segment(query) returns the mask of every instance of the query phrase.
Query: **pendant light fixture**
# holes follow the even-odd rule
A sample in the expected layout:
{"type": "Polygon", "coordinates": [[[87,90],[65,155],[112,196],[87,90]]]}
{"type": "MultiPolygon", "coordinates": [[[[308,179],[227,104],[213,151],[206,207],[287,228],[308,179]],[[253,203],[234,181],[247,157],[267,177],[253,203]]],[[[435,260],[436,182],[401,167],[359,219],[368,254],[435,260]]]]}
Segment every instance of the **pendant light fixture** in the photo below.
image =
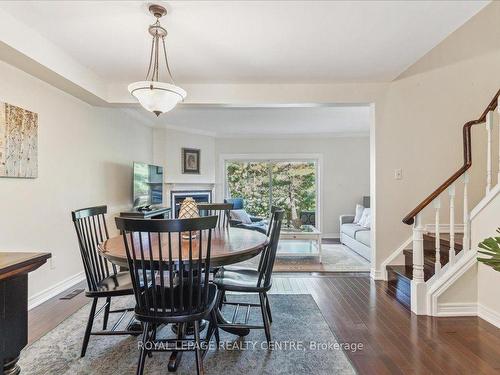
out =
{"type": "Polygon", "coordinates": [[[165,45],[165,39],[167,35],[166,29],[161,26],[159,19],[167,14],[166,8],[158,5],[152,5],[148,7],[150,12],[156,18],[156,22],[149,26],[149,34],[153,37],[151,48],[149,65],[145,81],[131,83],[128,87],[129,92],[134,96],[145,109],[156,114],[158,116],[173,109],[176,105],[186,97],[186,91],[176,85],[172,77],[169,67],[165,45]],[[159,70],[160,60],[164,58],[169,79],[171,83],[160,82],[159,70]]]}

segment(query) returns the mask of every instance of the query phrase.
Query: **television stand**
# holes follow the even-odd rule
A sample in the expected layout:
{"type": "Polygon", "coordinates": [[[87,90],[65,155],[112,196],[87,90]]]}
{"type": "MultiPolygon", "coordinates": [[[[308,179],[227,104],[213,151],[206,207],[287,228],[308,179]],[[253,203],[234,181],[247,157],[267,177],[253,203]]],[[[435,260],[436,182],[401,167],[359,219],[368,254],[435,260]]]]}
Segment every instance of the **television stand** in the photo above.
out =
{"type": "Polygon", "coordinates": [[[120,217],[138,218],[145,219],[169,219],[171,216],[171,210],[169,207],[157,206],[152,206],[147,209],[142,208],[140,209],[133,209],[129,211],[123,212],[120,213],[120,217]]]}

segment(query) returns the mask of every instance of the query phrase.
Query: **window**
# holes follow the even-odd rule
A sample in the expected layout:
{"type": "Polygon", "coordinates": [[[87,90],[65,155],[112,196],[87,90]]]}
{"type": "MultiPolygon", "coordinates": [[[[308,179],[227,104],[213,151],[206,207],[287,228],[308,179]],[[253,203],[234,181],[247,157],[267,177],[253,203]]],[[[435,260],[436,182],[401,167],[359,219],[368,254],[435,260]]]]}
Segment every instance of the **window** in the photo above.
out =
{"type": "Polygon", "coordinates": [[[317,161],[313,160],[232,160],[227,160],[225,164],[226,176],[226,196],[233,198],[240,197],[245,200],[245,208],[250,215],[265,217],[269,216],[271,206],[275,205],[284,209],[286,223],[290,226],[292,219],[299,219],[301,212],[307,211],[317,213],[317,161]]]}

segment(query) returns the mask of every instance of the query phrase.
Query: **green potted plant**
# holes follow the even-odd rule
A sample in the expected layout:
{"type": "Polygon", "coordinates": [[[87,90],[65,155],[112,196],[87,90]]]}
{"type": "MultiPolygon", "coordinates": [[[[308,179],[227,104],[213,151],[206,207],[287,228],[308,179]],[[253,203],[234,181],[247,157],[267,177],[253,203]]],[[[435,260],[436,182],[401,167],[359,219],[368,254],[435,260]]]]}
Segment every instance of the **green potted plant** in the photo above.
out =
{"type": "MultiPolygon", "coordinates": [[[[484,258],[478,257],[477,260],[491,267],[495,270],[500,272],[500,237],[489,237],[480,242],[478,246],[484,251],[480,250],[478,252],[482,254],[490,256],[490,258],[484,258]]],[[[500,233],[500,228],[498,228],[496,233],[500,233]]]]}

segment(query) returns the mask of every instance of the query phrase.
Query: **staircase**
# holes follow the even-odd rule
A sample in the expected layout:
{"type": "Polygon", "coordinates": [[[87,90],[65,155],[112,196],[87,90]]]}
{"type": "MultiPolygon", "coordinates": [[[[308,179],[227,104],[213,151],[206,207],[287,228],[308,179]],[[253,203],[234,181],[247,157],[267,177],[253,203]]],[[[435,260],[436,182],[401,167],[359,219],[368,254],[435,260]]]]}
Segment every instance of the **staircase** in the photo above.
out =
{"type": "MultiPolygon", "coordinates": [[[[495,166],[493,166],[493,130],[495,109],[500,113],[499,90],[479,118],[468,122],[463,127],[463,165],[403,218],[403,224],[413,225],[412,248],[403,250],[404,264],[386,266],[388,280],[387,293],[393,296],[405,306],[418,315],[432,315],[436,302],[436,291],[448,286],[447,282],[464,272],[464,265],[470,266],[476,262],[475,249],[471,249],[470,239],[471,211],[469,207],[469,170],[472,166],[471,137],[471,127],[482,126],[486,129],[486,178],[481,181],[473,181],[476,185],[485,183],[485,194],[482,201],[488,201],[492,195],[500,193],[500,158],[495,160],[495,166]],[[462,200],[463,215],[458,215],[455,208],[457,198],[462,200]],[[493,187],[493,169],[498,173],[497,186],[493,187]],[[442,216],[446,225],[442,224],[442,216]],[[458,190],[460,196],[456,197],[458,190]]],[[[498,153],[500,156],[500,141],[497,142],[498,153]]],[[[497,122],[500,127],[500,118],[497,122]]]]}
{"type": "MultiPolygon", "coordinates": [[[[405,265],[390,265],[386,266],[388,278],[387,293],[398,300],[402,304],[409,309],[411,308],[411,284],[413,269],[413,249],[405,249],[403,252],[405,261],[405,265]]],[[[432,276],[436,274],[436,249],[437,243],[439,250],[439,264],[437,272],[449,263],[449,252],[451,245],[449,234],[439,234],[439,238],[433,233],[423,234],[424,244],[424,281],[427,282],[432,276]]],[[[455,254],[458,255],[463,248],[463,232],[455,234],[454,246],[455,254]]]]}

